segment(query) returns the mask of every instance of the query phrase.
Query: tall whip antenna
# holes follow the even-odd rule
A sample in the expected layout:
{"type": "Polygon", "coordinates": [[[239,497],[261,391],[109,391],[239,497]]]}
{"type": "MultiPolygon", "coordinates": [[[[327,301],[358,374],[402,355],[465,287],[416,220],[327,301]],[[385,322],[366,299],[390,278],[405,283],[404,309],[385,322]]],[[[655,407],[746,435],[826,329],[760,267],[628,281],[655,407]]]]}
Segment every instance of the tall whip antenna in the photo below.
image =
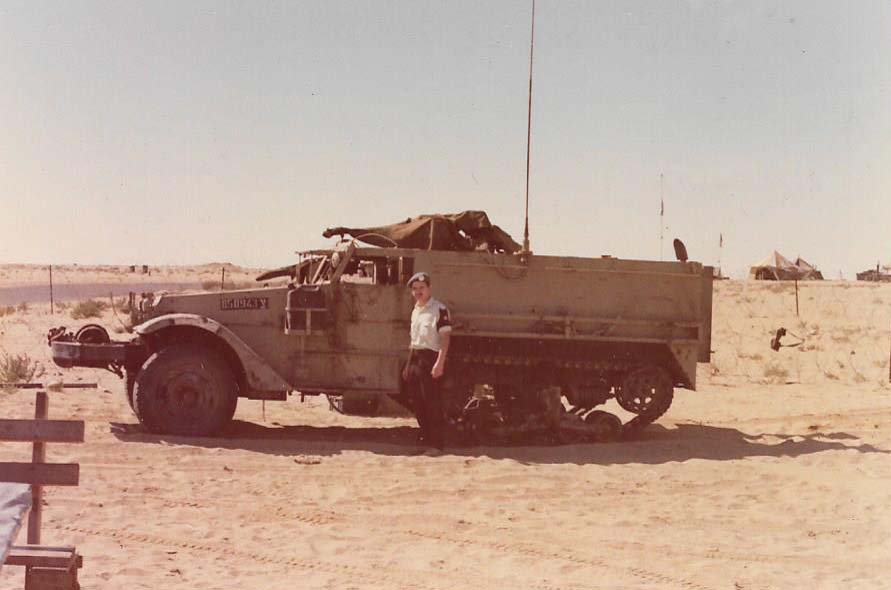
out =
{"type": "Polygon", "coordinates": [[[663,251],[664,227],[664,174],[660,172],[660,261],[664,260],[663,251]]]}
{"type": "Polygon", "coordinates": [[[527,148],[526,171],[525,204],[525,223],[523,245],[522,249],[524,253],[531,253],[529,237],[529,189],[530,167],[531,141],[531,119],[532,97],[532,84],[533,80],[532,75],[533,62],[534,38],[535,0],[532,0],[532,19],[530,45],[529,78],[528,106],[527,117],[527,148]]]}

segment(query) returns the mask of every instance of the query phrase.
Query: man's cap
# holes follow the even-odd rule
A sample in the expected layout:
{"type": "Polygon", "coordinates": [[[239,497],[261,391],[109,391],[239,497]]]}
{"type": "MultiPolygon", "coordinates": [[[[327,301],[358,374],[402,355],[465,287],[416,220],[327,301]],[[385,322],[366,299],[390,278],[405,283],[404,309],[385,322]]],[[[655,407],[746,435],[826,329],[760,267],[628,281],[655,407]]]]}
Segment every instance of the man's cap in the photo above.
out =
{"type": "Polygon", "coordinates": [[[418,281],[422,281],[430,285],[431,281],[429,273],[423,271],[413,274],[406,284],[410,288],[414,282],[418,281]]]}

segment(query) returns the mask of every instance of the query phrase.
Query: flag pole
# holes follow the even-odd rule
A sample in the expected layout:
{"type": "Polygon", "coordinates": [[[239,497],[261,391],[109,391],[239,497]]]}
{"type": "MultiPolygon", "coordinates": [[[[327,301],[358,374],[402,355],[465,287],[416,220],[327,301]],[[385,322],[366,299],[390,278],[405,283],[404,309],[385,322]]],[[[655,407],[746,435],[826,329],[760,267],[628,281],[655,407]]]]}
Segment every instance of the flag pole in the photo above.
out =
{"type": "Polygon", "coordinates": [[[664,174],[660,172],[660,261],[664,260],[663,248],[664,238],[664,174]]]}
{"type": "Polygon", "coordinates": [[[719,247],[718,270],[718,276],[723,278],[722,265],[722,261],[723,239],[723,234],[721,231],[719,234],[719,247]]]}

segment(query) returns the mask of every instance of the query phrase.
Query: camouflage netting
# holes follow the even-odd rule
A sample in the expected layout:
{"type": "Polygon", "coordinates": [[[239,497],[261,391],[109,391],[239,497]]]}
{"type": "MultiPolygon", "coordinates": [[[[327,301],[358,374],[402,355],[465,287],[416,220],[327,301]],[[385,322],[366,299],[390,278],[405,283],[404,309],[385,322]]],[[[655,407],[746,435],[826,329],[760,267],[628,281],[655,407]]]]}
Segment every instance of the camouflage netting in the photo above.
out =
{"type": "Polygon", "coordinates": [[[423,215],[402,222],[384,226],[360,228],[337,227],[326,229],[322,236],[327,238],[337,235],[348,235],[358,240],[375,246],[439,250],[465,251],[482,250],[512,254],[520,250],[521,246],[499,227],[491,223],[486,213],[482,211],[466,211],[456,214],[445,214],[423,215]]]}

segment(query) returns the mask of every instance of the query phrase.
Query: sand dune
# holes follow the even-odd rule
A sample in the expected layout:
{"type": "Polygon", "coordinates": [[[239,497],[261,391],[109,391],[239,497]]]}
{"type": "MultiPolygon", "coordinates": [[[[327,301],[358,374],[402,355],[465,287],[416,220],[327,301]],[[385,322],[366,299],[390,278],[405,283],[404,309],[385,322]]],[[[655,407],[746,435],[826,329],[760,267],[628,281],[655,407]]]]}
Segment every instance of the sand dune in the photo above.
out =
{"type": "MultiPolygon", "coordinates": [[[[888,588],[891,520],[891,389],[888,385],[891,286],[835,282],[801,284],[797,317],[793,286],[726,281],[716,284],[712,364],[700,366],[700,391],[678,391],[669,413],[634,441],[619,444],[451,449],[441,457],[420,456],[411,419],[346,417],[330,411],[323,399],[282,403],[240,402],[237,418],[225,437],[194,439],[150,435],[142,432],[126,404],[120,379],[102,370],[60,371],[51,364],[43,335],[50,326],[79,324],[39,303],[0,318],[0,352],[30,355],[46,364],[47,376],[99,381],[99,390],[51,393],[50,416],[82,418],[88,425],[85,445],[50,445],[49,458],[81,463],[81,486],[48,490],[43,539],[49,543],[76,543],[84,555],[82,588],[216,588],[621,589],[643,588],[734,589],[813,588],[888,588]],[[768,341],[780,325],[804,340],[800,346],[771,351],[768,341]]],[[[0,415],[26,417],[33,412],[33,392],[0,393],[0,415]]],[[[7,567],[0,575],[0,588],[22,586],[21,573],[7,567]]],[[[0,458],[28,458],[27,444],[0,448],[0,458]]],[[[116,319],[107,313],[101,320],[114,330],[116,319]]]]}

